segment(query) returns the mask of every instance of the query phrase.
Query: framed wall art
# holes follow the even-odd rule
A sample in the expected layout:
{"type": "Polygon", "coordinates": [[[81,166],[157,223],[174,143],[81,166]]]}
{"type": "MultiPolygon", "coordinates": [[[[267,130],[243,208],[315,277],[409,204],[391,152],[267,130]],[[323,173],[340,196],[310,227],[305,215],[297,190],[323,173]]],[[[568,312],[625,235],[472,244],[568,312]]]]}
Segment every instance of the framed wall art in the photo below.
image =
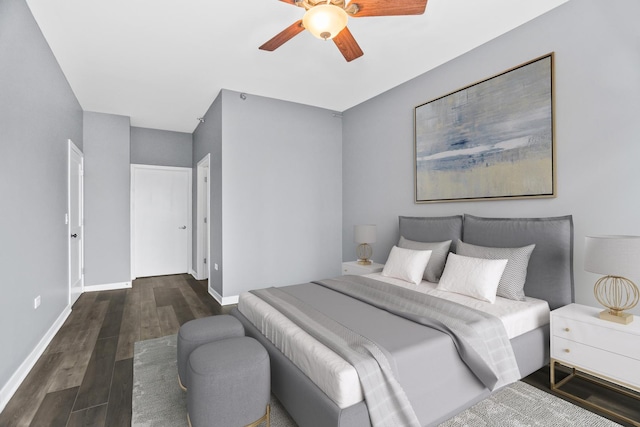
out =
{"type": "Polygon", "coordinates": [[[415,203],[521,198],[556,197],[554,132],[553,53],[551,53],[416,107],[414,113],[415,159],[415,203]]]}

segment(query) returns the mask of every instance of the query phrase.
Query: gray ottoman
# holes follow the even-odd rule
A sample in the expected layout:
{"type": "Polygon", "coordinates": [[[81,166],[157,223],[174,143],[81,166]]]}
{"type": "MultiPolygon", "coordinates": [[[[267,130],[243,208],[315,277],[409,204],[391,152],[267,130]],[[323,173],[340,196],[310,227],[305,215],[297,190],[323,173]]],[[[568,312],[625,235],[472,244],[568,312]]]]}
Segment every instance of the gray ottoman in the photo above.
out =
{"type": "Polygon", "coordinates": [[[268,353],[258,341],[248,336],[217,341],[197,347],[189,357],[187,369],[187,379],[189,386],[187,393],[187,407],[189,424],[193,427],[205,427],[213,425],[223,427],[255,426],[265,420],[270,423],[270,410],[269,406],[270,390],[270,363],[268,353]]]}
{"type": "Polygon", "coordinates": [[[244,329],[239,320],[232,316],[228,315],[218,315],[191,320],[185,323],[180,327],[177,339],[177,353],[178,379],[180,385],[185,391],[188,386],[186,375],[188,358],[192,351],[201,345],[218,340],[235,337],[240,337],[244,336],[244,329]]]}

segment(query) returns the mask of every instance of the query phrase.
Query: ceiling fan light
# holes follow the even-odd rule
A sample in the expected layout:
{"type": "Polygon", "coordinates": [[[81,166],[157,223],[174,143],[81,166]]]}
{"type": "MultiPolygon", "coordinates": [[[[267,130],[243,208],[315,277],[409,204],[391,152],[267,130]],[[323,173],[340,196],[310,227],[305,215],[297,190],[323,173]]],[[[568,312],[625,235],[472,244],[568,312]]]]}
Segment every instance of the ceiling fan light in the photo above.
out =
{"type": "Polygon", "coordinates": [[[347,13],[341,8],[337,6],[329,4],[321,4],[313,7],[306,12],[303,18],[303,26],[312,34],[319,39],[328,40],[333,38],[339,34],[347,25],[348,17],[347,13]]]}

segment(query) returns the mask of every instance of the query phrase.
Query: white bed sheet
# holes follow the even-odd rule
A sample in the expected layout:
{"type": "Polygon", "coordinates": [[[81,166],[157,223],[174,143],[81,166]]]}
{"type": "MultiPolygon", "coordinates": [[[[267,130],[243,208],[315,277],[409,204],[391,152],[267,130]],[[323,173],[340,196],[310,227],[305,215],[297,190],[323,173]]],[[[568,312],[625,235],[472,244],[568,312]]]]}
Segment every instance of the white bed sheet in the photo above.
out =
{"type": "MultiPolygon", "coordinates": [[[[247,292],[240,295],[238,309],[251,323],[281,351],[330,398],[341,408],[346,408],[363,400],[363,395],[356,370],[342,358],[319,342],[257,296],[247,292]]],[[[522,302],[497,297],[495,305],[481,301],[463,295],[436,290],[436,284],[424,281],[418,286],[396,279],[385,277],[378,273],[366,275],[371,278],[432,295],[465,305],[493,315],[501,319],[510,339],[549,323],[549,308],[546,301],[528,297],[522,302]]]]}
{"type": "Polygon", "coordinates": [[[373,273],[364,276],[398,286],[434,296],[464,305],[489,314],[499,318],[505,327],[509,339],[511,339],[549,323],[550,315],[549,305],[546,301],[525,296],[525,301],[515,301],[497,296],[494,304],[486,302],[464,295],[446,291],[436,290],[437,284],[422,280],[419,286],[401,280],[383,276],[379,273],[373,273]]]}

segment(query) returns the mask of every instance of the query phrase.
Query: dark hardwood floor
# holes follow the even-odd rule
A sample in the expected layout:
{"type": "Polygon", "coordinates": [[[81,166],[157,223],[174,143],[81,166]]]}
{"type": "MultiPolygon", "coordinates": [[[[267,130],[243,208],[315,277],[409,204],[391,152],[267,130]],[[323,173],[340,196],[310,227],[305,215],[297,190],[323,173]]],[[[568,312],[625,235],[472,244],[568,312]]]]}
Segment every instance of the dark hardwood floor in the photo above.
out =
{"type": "MultiPolygon", "coordinates": [[[[0,416],[0,427],[27,426],[41,427],[50,426],[72,427],[81,426],[130,426],[133,373],[133,356],[134,342],[177,333],[179,326],[191,319],[229,312],[231,307],[222,307],[206,292],[206,282],[200,282],[185,274],[180,275],[135,279],[132,289],[87,293],[83,294],[74,305],[72,313],[8,404],[0,416]]],[[[584,381],[572,381],[564,387],[582,397],[615,409],[640,422],[640,406],[638,402],[584,381]]],[[[543,368],[523,380],[528,383],[549,393],[549,368],[543,368]]],[[[615,420],[625,426],[633,425],[615,420]]]]}
{"type": "Polygon", "coordinates": [[[75,303],[71,314],[0,415],[0,427],[25,426],[43,427],[48,426],[129,426],[131,422],[131,400],[133,381],[133,360],[134,342],[178,333],[179,326],[191,319],[228,312],[230,307],[222,307],[207,293],[205,281],[200,282],[187,274],[136,279],[131,289],[85,293],[75,303]]]}

